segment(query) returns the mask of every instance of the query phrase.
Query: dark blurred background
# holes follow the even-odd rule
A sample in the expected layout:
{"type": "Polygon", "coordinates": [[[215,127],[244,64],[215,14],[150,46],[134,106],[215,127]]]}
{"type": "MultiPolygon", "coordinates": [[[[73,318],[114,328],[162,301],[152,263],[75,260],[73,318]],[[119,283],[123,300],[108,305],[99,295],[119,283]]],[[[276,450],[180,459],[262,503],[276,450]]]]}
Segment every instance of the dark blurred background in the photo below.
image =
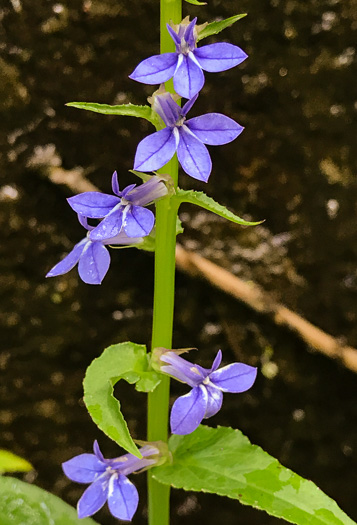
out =
{"type": "MultiPolygon", "coordinates": [[[[155,88],[132,82],[128,76],[140,60],[158,52],[159,1],[83,0],[2,0],[0,8],[0,108],[1,334],[1,446],[29,459],[37,471],[21,477],[49,490],[74,505],[84,488],[68,481],[61,472],[61,462],[90,449],[96,437],[108,457],[119,455],[118,447],[97,430],[83,406],[81,384],[86,367],[108,344],[128,340],[149,344],[152,312],[153,254],[133,250],[112,250],[112,265],[101,287],[82,284],[75,269],[63,277],[45,280],[44,276],[84,234],[66,200],[71,194],[65,186],[53,184],[47,176],[49,168],[82,169],[85,176],[104,191],[109,191],[111,173],[117,168],[123,185],[133,182],[131,170],[137,142],[154,129],[147,122],[126,117],[109,117],[65,107],[66,102],[77,100],[116,104],[131,102],[142,105],[155,88]]],[[[214,168],[206,186],[181,173],[180,186],[202,190],[245,218],[266,219],[262,226],[244,229],[188,205],[180,214],[186,230],[178,241],[244,279],[259,283],[271,295],[345,343],[357,347],[356,302],[357,293],[356,148],[356,70],[357,0],[241,0],[210,0],[207,7],[184,6],[184,15],[199,16],[199,23],[244,12],[249,15],[217,37],[243,47],[250,58],[239,67],[223,73],[206,75],[206,84],[191,116],[213,111],[225,113],[246,127],[244,133],[230,145],[210,149],[214,168]]],[[[308,348],[298,337],[207,284],[178,272],[174,347],[198,346],[200,363],[209,366],[217,349],[222,348],[225,363],[238,359],[261,368],[254,389],[239,396],[226,396],[223,410],[207,423],[235,426],[287,466],[316,483],[355,519],[357,436],[356,375],[308,348]]],[[[217,523],[255,525],[278,524],[278,520],[233,501],[206,494],[189,494],[178,491],[173,493],[173,524],[217,523]]],[[[143,396],[124,383],[116,388],[132,433],[142,440],[146,432],[143,396]]],[[[134,479],[142,495],[134,523],[146,524],[145,479],[143,475],[134,479]]],[[[116,523],[104,509],[96,518],[104,525],[116,523]]],[[[173,395],[186,391],[175,383],[173,395]]]]}

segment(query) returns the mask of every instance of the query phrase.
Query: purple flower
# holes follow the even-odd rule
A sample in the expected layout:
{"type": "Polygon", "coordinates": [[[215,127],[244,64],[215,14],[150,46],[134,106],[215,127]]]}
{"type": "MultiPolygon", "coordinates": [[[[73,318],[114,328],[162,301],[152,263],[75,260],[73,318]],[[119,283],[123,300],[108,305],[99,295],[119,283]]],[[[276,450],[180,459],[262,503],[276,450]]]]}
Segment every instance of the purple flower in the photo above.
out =
{"type": "MultiPolygon", "coordinates": [[[[142,237],[135,238],[129,238],[124,231],[112,238],[99,241],[93,241],[89,238],[89,234],[74,246],[73,250],[61,261],[57,264],[47,273],[46,277],[52,277],[64,274],[68,272],[78,263],[78,272],[81,279],[88,284],[100,284],[108,271],[110,263],[110,255],[105,245],[133,245],[142,242],[142,237]]],[[[87,218],[78,215],[79,221],[87,230],[91,231],[95,227],[88,225],[87,218]]]]}
{"type": "Polygon", "coordinates": [[[107,500],[109,509],[113,517],[130,522],[137,509],[139,496],[136,487],[128,480],[127,475],[157,463],[159,449],[151,445],[146,445],[140,449],[143,458],[139,459],[130,453],[114,459],[104,459],[96,440],[93,447],[94,454],[85,453],[75,457],[63,463],[62,467],[66,476],[73,481],[80,483],[90,483],[77,504],[78,517],[83,518],[93,515],[102,508],[107,500]]]}
{"type": "Polygon", "coordinates": [[[112,187],[114,195],[105,194],[98,192],[86,192],[75,196],[68,199],[70,206],[79,214],[84,217],[91,218],[105,218],[91,232],[89,237],[93,241],[102,241],[116,237],[123,230],[128,237],[133,238],[147,236],[151,231],[154,225],[155,219],[153,212],[143,207],[149,204],[159,198],[167,194],[167,189],[161,178],[154,175],[146,182],[137,187],[133,184],[128,186],[120,192],[117,174],[116,170],[112,177],[112,187]]]}
{"type": "Polygon", "coordinates": [[[223,398],[223,392],[240,393],[250,389],[254,382],[257,374],[257,368],[241,363],[235,363],[225,366],[218,370],[222,357],[221,349],[219,350],[211,368],[206,369],[198,365],[194,365],[188,361],[180,357],[173,351],[165,351],[160,357],[161,361],[169,364],[160,366],[162,372],[166,373],[182,382],[186,383],[193,388],[189,393],[178,398],[173,405],[170,418],[171,429],[172,433],[182,435],[190,434],[198,427],[202,420],[214,415],[221,409],[223,398]]]}
{"type": "Polygon", "coordinates": [[[152,171],[160,168],[166,164],[173,156],[177,150],[178,159],[184,171],[193,178],[207,182],[212,168],[211,158],[205,144],[214,145],[221,145],[231,142],[245,129],[227,116],[217,113],[209,113],[186,121],[186,116],[196,100],[197,95],[187,102],[181,109],[169,92],[163,92],[161,88],[153,97],[153,108],[160,116],[167,127],[144,138],[138,145],[134,162],[134,168],[143,171],[152,171]]]}
{"type": "Polygon", "coordinates": [[[238,47],[228,43],[217,43],[196,48],[198,30],[196,26],[197,17],[190,22],[187,16],[181,23],[172,27],[167,25],[168,30],[176,46],[176,51],[153,56],[141,62],[130,76],[131,79],[148,84],[161,84],[173,77],[175,91],[184,98],[190,99],[200,91],[204,84],[204,75],[202,70],[209,72],[218,72],[230,69],[244,61],[247,57],[243,50],[238,47]]]}

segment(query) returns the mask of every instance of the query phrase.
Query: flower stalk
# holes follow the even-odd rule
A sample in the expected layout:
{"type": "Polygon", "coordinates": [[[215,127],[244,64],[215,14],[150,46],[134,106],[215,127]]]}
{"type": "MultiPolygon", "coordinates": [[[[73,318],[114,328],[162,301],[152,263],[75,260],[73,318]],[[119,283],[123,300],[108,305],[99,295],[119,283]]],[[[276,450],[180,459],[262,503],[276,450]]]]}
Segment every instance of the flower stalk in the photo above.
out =
{"type": "MultiPolygon", "coordinates": [[[[169,196],[156,203],[156,234],[155,257],[154,309],[153,316],[152,348],[159,347],[172,348],[173,313],[174,309],[175,259],[177,207],[171,201],[169,196]]],[[[169,387],[169,377],[163,376],[161,383],[148,397],[148,440],[155,441],[160,440],[168,442],[169,387]]],[[[149,470],[148,475],[148,491],[149,525],[169,525],[169,509],[170,487],[157,482],[149,470]]],[[[160,53],[174,52],[175,46],[166,28],[166,24],[171,20],[175,23],[180,23],[182,16],[182,0],[160,0],[160,53]]],[[[178,178],[178,162],[176,156],[159,171],[171,177],[176,189],[178,178]]],[[[166,87],[169,92],[174,92],[171,80],[166,87]]]]}

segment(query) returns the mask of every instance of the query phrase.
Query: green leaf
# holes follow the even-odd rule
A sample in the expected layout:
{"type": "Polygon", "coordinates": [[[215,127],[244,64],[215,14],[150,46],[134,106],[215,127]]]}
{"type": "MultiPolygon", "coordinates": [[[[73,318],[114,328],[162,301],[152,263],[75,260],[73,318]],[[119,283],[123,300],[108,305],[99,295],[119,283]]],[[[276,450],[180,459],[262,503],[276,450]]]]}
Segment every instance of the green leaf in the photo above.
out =
{"type": "Polygon", "coordinates": [[[141,457],[139,451],[130,435],[126,422],[120,410],[120,403],[113,395],[113,387],[121,378],[132,384],[136,382],[136,390],[143,392],[152,392],[160,382],[160,375],[154,371],[149,369],[148,358],[145,345],[140,345],[129,342],[125,342],[111,346],[105,349],[101,356],[94,360],[88,367],[84,381],[84,401],[93,420],[101,430],[122,447],[137,457],[141,457]]]}
{"type": "Polygon", "coordinates": [[[186,436],[173,435],[168,442],[173,458],[173,463],[155,468],[152,472],[155,479],[161,483],[186,490],[209,492],[239,500],[242,503],[263,510],[272,515],[298,525],[356,525],[332,500],[310,481],[304,479],[283,466],[274,458],[270,456],[259,447],[252,444],[240,431],[224,427],[212,428],[201,426],[193,433],[186,436]]]}
{"type": "Polygon", "coordinates": [[[197,0],[184,0],[188,3],[199,6],[206,5],[207,5],[207,2],[200,2],[197,0]]]}
{"type": "Polygon", "coordinates": [[[29,462],[22,458],[16,455],[11,452],[4,450],[0,450],[0,473],[11,472],[27,472],[32,470],[33,466],[29,462]]]}
{"type": "Polygon", "coordinates": [[[148,173],[145,173],[134,170],[130,170],[128,171],[132,173],[135,175],[139,178],[144,182],[146,182],[152,178],[152,175],[148,173]]]}
{"type": "Polygon", "coordinates": [[[102,114],[111,115],[129,116],[143,118],[151,122],[158,130],[162,125],[162,121],[158,114],[152,110],[150,106],[140,106],[129,103],[130,104],[118,105],[111,105],[95,103],[79,102],[71,102],[66,104],[66,106],[73,107],[102,114]]]}
{"type": "Polygon", "coordinates": [[[0,521],[1,525],[95,525],[96,523],[91,518],[82,519],[78,519],[75,509],[57,497],[36,486],[28,484],[12,477],[0,477],[0,521]]]}
{"type": "Polygon", "coordinates": [[[197,42],[209,36],[220,33],[221,31],[230,26],[247,15],[246,13],[242,14],[236,15],[227,19],[210,23],[200,31],[198,35],[197,42]]]}
{"type": "Polygon", "coordinates": [[[178,206],[183,202],[186,202],[194,204],[210,211],[234,223],[246,226],[252,226],[257,225],[262,223],[264,221],[252,222],[246,221],[228,210],[227,208],[221,205],[208,196],[202,192],[197,192],[193,190],[184,190],[178,189],[176,195],[172,198],[175,199],[178,206]]]}

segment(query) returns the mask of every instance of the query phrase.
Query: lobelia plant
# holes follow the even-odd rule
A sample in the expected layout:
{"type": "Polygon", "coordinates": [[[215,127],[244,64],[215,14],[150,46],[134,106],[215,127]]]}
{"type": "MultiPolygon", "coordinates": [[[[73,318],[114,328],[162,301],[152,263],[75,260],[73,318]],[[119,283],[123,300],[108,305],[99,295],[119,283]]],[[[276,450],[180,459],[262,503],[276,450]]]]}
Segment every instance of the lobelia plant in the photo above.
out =
{"type": "MultiPolygon", "coordinates": [[[[199,40],[218,33],[244,16],[237,15],[228,19],[196,26],[197,19],[182,18],[181,0],[161,0],[161,54],[143,60],[133,71],[131,79],[150,84],[161,84],[173,79],[154,93],[151,99],[152,107],[129,105],[114,106],[76,102],[68,105],[105,114],[127,115],[144,118],[155,125],[157,131],[140,141],[135,155],[134,168],[146,172],[160,170],[153,175],[133,172],[146,182],[138,186],[132,184],[121,191],[116,171],[112,178],[113,195],[90,191],[67,199],[87,234],[66,257],[48,272],[48,277],[64,274],[78,264],[79,277],[87,284],[100,284],[108,271],[110,260],[108,246],[126,246],[147,249],[147,236],[154,240],[155,264],[154,308],[151,353],[144,346],[129,342],[115,344],[106,349],[88,368],[84,381],[84,401],[93,420],[103,432],[129,453],[117,458],[105,460],[96,441],[93,454],[81,454],[63,463],[63,471],[72,481],[90,484],[78,503],[78,518],[90,517],[107,502],[113,516],[122,520],[131,520],[138,506],[138,492],[127,476],[143,469],[148,470],[148,505],[150,525],[168,525],[170,487],[209,492],[232,498],[292,523],[326,525],[353,525],[353,521],[327,496],[312,483],[296,475],[247,439],[240,431],[227,427],[212,428],[201,424],[204,419],[213,417],[221,408],[224,393],[241,393],[252,387],[257,375],[257,368],[243,363],[233,363],[219,368],[223,356],[219,350],[210,370],[179,357],[182,350],[172,350],[174,299],[175,252],[178,208],[183,201],[193,203],[238,224],[249,226],[259,223],[245,221],[203,193],[190,190],[183,191],[178,186],[179,162],[186,173],[196,179],[207,182],[213,166],[206,145],[221,145],[233,141],[244,128],[225,115],[214,113],[186,119],[204,84],[203,71],[218,72],[234,67],[248,57],[238,46],[223,42],[197,47],[199,40]],[[147,440],[139,449],[131,436],[118,401],[113,394],[114,384],[123,379],[148,395],[148,425],[147,440]],[[188,385],[192,390],[174,401],[170,419],[172,435],[168,438],[169,392],[170,376],[188,385]],[[154,203],[155,215],[147,206],[154,203]],[[181,108],[179,97],[187,99],[181,108]]],[[[70,516],[68,523],[76,523],[66,507],[61,507],[61,512],[70,516]]],[[[50,506],[59,505],[51,501],[50,506]]]]}

